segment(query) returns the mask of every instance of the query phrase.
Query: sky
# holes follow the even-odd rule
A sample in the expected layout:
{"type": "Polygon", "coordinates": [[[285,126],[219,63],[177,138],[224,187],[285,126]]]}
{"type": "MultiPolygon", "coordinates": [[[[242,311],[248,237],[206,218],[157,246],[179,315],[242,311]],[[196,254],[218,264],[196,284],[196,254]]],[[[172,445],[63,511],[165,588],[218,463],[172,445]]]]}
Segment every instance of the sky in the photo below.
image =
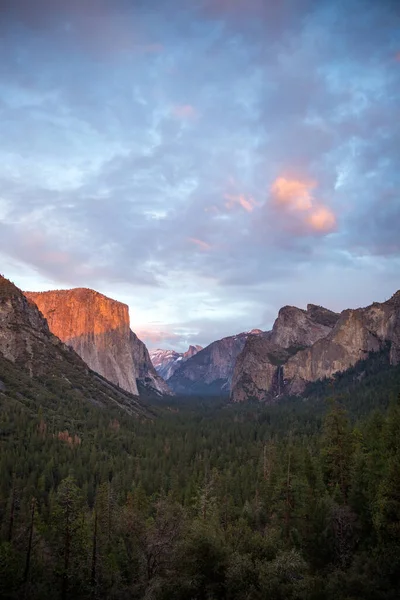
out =
{"type": "Polygon", "coordinates": [[[205,345],[216,339],[254,328],[270,329],[280,307],[287,304],[305,307],[309,301],[336,310],[387,300],[400,286],[400,5],[398,0],[45,0],[0,0],[0,271],[25,291],[89,287],[130,305],[131,327],[149,346],[185,350],[189,343],[205,345]]]}

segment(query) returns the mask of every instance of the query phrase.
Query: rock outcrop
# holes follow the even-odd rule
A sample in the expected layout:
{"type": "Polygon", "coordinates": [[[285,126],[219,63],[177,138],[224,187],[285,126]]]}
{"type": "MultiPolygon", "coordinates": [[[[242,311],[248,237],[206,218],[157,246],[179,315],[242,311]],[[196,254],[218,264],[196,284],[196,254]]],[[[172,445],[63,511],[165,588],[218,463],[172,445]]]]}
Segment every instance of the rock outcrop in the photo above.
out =
{"type": "Polygon", "coordinates": [[[299,349],[307,347],[313,344],[318,340],[326,336],[339,319],[339,315],[325,308],[311,304],[309,304],[306,311],[292,306],[286,306],[280,309],[278,316],[273,326],[270,339],[272,343],[282,348],[289,349],[287,348],[299,349]]]}
{"type": "Polygon", "coordinates": [[[257,329],[257,333],[243,333],[233,336],[227,337],[212,343],[181,364],[178,368],[168,380],[168,384],[176,394],[185,395],[202,395],[229,394],[234,367],[237,357],[243,348],[247,338],[261,335],[257,329]]]}
{"type": "Polygon", "coordinates": [[[168,380],[180,366],[184,362],[196,354],[203,349],[202,346],[196,345],[190,345],[187,351],[183,353],[179,353],[173,350],[166,350],[160,349],[152,350],[149,352],[153,365],[158,373],[164,380],[168,380]]]}
{"type": "Polygon", "coordinates": [[[306,311],[293,307],[285,307],[279,311],[278,317],[271,332],[262,338],[248,340],[237,360],[233,376],[231,398],[235,402],[241,402],[249,399],[270,400],[284,393],[301,394],[308,382],[331,377],[336,373],[347,370],[358,361],[367,357],[369,353],[382,349],[385,344],[390,344],[390,360],[392,365],[400,362],[400,292],[398,292],[386,303],[375,303],[368,307],[352,310],[345,310],[339,315],[321,307],[309,304],[306,311]]]}
{"type": "Polygon", "coordinates": [[[66,344],[74,349],[89,367],[123,389],[133,394],[138,394],[138,385],[153,389],[157,393],[166,394],[170,393],[168,386],[156,372],[152,364],[146,347],[130,329],[128,306],[90,289],[76,288],[77,289],[42,292],[25,292],[26,297],[37,305],[41,312],[47,320],[50,330],[66,344]]]}
{"type": "Polygon", "coordinates": [[[18,288],[4,277],[0,276],[0,353],[8,360],[25,368],[31,375],[35,374],[40,375],[46,367],[45,360],[49,347],[61,348],[61,343],[50,333],[47,322],[34,303],[25,298],[18,288]]]}
{"type": "Polygon", "coordinates": [[[309,304],[306,311],[289,305],[281,308],[271,331],[261,336],[250,336],[236,362],[232,382],[231,399],[236,402],[240,402],[250,399],[264,400],[266,395],[273,397],[282,393],[284,388],[283,371],[282,366],[293,356],[328,335],[339,318],[339,315],[325,308],[309,304]]]}
{"type": "MultiPolygon", "coordinates": [[[[52,334],[44,317],[39,311],[35,303],[24,295],[14,284],[0,276],[0,375],[9,371],[14,373],[14,385],[19,384],[15,379],[15,373],[20,373],[21,380],[28,376],[35,382],[36,390],[43,388],[43,401],[50,400],[57,403],[61,401],[65,390],[78,401],[88,401],[100,407],[113,407],[117,406],[130,414],[143,415],[147,412],[136,397],[116,387],[89,369],[86,364],[71,347],[64,344],[59,338],[52,334]]],[[[2,382],[2,393],[8,394],[7,386],[2,382]]],[[[19,392],[22,396],[26,391],[22,386],[19,392]]]]}
{"type": "Polygon", "coordinates": [[[326,338],[321,339],[312,346],[289,359],[284,368],[284,377],[287,381],[288,391],[292,393],[301,393],[308,382],[328,377],[332,377],[335,373],[347,370],[358,361],[366,358],[370,352],[379,351],[386,344],[390,344],[390,363],[394,365],[400,363],[400,292],[397,292],[390,300],[384,303],[375,303],[365,308],[343,311],[336,325],[326,338]]]}

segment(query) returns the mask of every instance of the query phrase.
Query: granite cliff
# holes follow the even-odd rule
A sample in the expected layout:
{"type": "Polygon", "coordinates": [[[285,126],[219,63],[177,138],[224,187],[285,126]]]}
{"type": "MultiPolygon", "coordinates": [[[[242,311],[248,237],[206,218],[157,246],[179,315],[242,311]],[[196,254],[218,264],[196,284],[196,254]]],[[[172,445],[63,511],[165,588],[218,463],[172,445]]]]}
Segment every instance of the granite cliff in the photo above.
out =
{"type": "Polygon", "coordinates": [[[319,340],[311,347],[290,358],[284,368],[284,377],[287,381],[288,391],[292,393],[300,393],[304,388],[307,382],[329,377],[352,366],[358,361],[366,358],[370,352],[379,351],[386,344],[390,345],[390,364],[395,365],[400,362],[400,290],[389,301],[382,303],[375,303],[365,308],[349,309],[342,312],[337,323],[328,336],[319,340]]]}
{"type": "Polygon", "coordinates": [[[168,386],[155,370],[152,364],[146,347],[130,329],[128,306],[90,289],[76,288],[77,289],[42,292],[25,292],[25,296],[37,305],[41,312],[47,320],[51,332],[76,351],[89,367],[123,389],[133,394],[139,394],[139,387],[161,394],[171,393],[168,386]]]}
{"type": "Polygon", "coordinates": [[[324,308],[309,304],[306,311],[289,305],[281,308],[271,331],[266,333],[262,336],[250,336],[236,362],[233,375],[231,397],[234,402],[244,401],[248,398],[264,399],[266,392],[271,396],[279,395],[283,390],[283,375],[282,366],[294,355],[328,335],[339,318],[337,314],[324,308]]]}
{"type": "Polygon", "coordinates": [[[270,400],[284,393],[300,394],[308,382],[331,377],[338,372],[345,371],[370,353],[382,349],[384,345],[390,344],[390,364],[400,363],[400,291],[388,301],[383,303],[375,303],[365,308],[344,310],[340,315],[318,306],[309,304],[306,311],[293,307],[285,307],[281,309],[272,330],[262,338],[248,339],[236,362],[232,383],[231,399],[235,402],[241,402],[251,398],[259,400],[270,400]]]}
{"type": "Polygon", "coordinates": [[[183,353],[179,353],[173,350],[156,349],[149,352],[153,365],[158,373],[164,380],[168,380],[180,366],[184,362],[196,354],[203,349],[202,346],[196,345],[190,345],[187,351],[183,353]]]}
{"type": "Polygon", "coordinates": [[[47,321],[39,311],[35,303],[24,295],[14,284],[0,275],[0,380],[1,394],[11,398],[16,397],[23,403],[27,394],[27,401],[34,396],[42,402],[51,402],[56,406],[66,397],[75,401],[87,401],[100,407],[118,407],[132,415],[142,415],[147,412],[136,397],[113,385],[91,370],[72,348],[66,345],[50,331],[47,321]]]}
{"type": "Polygon", "coordinates": [[[237,357],[243,348],[247,338],[262,335],[262,331],[254,330],[252,332],[239,334],[221,339],[212,343],[182,363],[168,380],[168,384],[175,393],[185,395],[201,395],[228,394],[230,389],[234,367],[237,357]]]}

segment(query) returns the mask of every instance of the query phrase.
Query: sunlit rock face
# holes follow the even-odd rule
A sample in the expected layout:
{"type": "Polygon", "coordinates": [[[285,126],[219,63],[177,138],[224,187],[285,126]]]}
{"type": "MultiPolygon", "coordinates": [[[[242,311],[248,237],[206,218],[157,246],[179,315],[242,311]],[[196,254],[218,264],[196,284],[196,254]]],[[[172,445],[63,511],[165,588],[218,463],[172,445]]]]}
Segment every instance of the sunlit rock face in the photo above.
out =
{"type": "Polygon", "coordinates": [[[97,372],[113,383],[134,394],[138,394],[138,383],[159,393],[169,393],[169,388],[153,367],[146,347],[130,329],[128,306],[90,289],[78,288],[77,289],[45,292],[25,292],[26,297],[33,301],[47,320],[50,330],[65,343],[73,348],[91,369],[97,372]]]}
{"type": "Polygon", "coordinates": [[[338,372],[345,371],[371,352],[381,350],[385,344],[390,344],[390,362],[397,365],[400,361],[400,292],[398,292],[386,303],[375,303],[365,308],[344,311],[339,315],[321,307],[309,304],[306,311],[293,307],[285,307],[279,311],[278,317],[270,334],[258,339],[248,339],[236,362],[232,383],[231,400],[235,402],[241,402],[249,399],[270,400],[284,393],[300,394],[308,382],[331,377],[338,372]]]}
{"type": "MultiPolygon", "coordinates": [[[[43,402],[51,402],[52,393],[62,402],[63,394],[58,395],[58,390],[73,390],[76,398],[96,406],[106,408],[117,406],[129,414],[137,416],[145,416],[149,413],[136,397],[113,385],[89,369],[87,365],[72,347],[65,344],[50,331],[47,321],[34,302],[8,280],[0,275],[0,374],[9,372],[8,366],[10,360],[20,377],[28,375],[43,386],[43,402]]],[[[28,395],[32,392],[29,386],[25,389],[21,385],[19,393],[28,395]]],[[[0,392],[7,392],[7,385],[0,381],[0,392]]]]}
{"type": "Polygon", "coordinates": [[[187,351],[183,353],[179,353],[173,350],[154,349],[149,352],[153,365],[158,373],[164,380],[168,380],[181,365],[184,362],[196,354],[203,349],[202,346],[196,345],[190,345],[187,351]]]}
{"type": "Polygon", "coordinates": [[[243,348],[247,338],[263,334],[255,329],[253,333],[241,333],[237,335],[224,338],[214,342],[181,364],[168,381],[168,384],[176,394],[185,395],[208,395],[229,394],[234,367],[237,357],[243,348]]]}

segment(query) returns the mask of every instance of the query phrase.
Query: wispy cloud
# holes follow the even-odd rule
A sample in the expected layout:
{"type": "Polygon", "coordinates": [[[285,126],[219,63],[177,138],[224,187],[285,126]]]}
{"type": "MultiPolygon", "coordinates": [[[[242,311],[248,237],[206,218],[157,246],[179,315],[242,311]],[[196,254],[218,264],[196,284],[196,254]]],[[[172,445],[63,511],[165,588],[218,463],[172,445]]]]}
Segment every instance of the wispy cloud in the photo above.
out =
{"type": "Polygon", "coordinates": [[[247,196],[243,194],[237,195],[229,194],[225,194],[225,199],[227,200],[225,204],[226,208],[231,209],[236,206],[241,206],[244,210],[248,212],[252,212],[256,205],[255,201],[251,196],[247,196]]]}
{"type": "Polygon", "coordinates": [[[211,245],[204,241],[199,239],[193,238],[188,238],[189,242],[196,245],[198,247],[203,251],[207,251],[211,249],[212,247],[211,245]]]}

